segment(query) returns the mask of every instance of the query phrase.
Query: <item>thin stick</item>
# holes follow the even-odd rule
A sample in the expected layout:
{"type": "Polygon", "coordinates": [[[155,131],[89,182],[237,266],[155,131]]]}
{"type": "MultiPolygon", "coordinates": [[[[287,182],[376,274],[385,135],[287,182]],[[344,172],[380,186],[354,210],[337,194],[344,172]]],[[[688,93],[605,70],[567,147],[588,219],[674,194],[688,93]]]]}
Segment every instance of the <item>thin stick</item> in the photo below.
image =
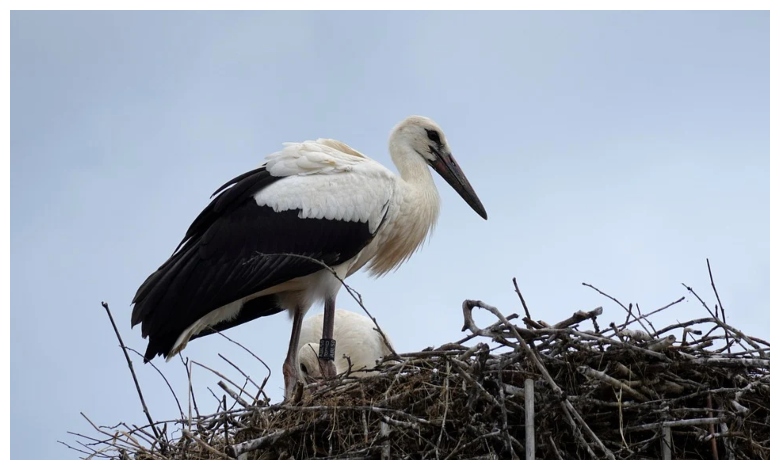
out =
{"type": "Polygon", "coordinates": [[[650,312],[646,314],[643,314],[641,318],[645,319],[650,316],[655,314],[681,302],[685,300],[685,296],[684,296],[664,306],[650,312]]]}
{"type": "Polygon", "coordinates": [[[237,393],[229,388],[223,381],[219,381],[217,385],[230,395],[236,402],[240,404],[245,408],[249,408],[251,405],[244,400],[240,397],[240,393],[237,393]]]}
{"type": "MultiPolygon", "coordinates": [[[[165,382],[168,387],[174,398],[182,418],[184,417],[184,413],[178,398],[171,385],[165,376],[155,364],[151,362],[147,363],[155,369],[165,382]]],[[[143,358],[142,354],[132,348],[127,347],[127,349],[133,352],[140,357],[143,358]]]]}
{"type": "Polygon", "coordinates": [[[308,426],[313,425],[323,420],[321,416],[310,423],[305,423],[296,427],[275,432],[258,438],[232,445],[233,446],[228,447],[228,452],[231,456],[236,458],[240,455],[248,452],[272,445],[281,438],[287,435],[305,428],[308,426]]]}
{"type": "MultiPolygon", "coordinates": [[[[237,384],[218,371],[207,366],[194,360],[189,362],[193,363],[191,364],[197,365],[211,372],[240,390],[243,389],[237,384]]],[[[246,394],[250,396],[252,395],[246,394]]]]}
{"type": "Polygon", "coordinates": [[[146,404],[129,355],[116,325],[107,302],[100,302],[107,313],[126,360],[132,376],[135,386],[143,408],[143,411],[154,433],[155,437],[159,440],[161,437],[150,414],[146,404]]]}
{"type": "MultiPolygon", "coordinates": [[[[717,289],[715,285],[713,277],[709,259],[706,259],[710,281],[717,300],[723,322],[726,323],[725,310],[720,299],[717,289]]],[[[728,345],[729,335],[727,330],[725,334],[726,336],[726,340],[728,345]]],[[[731,354],[730,344],[727,351],[731,354]]],[[[716,311],[717,314],[717,308],[716,311]]]]}
{"type": "Polygon", "coordinates": [[[266,402],[271,402],[264,390],[264,388],[271,376],[271,370],[267,364],[263,360],[250,350],[242,344],[232,339],[220,331],[214,331],[232,343],[238,346],[251,355],[263,365],[266,369],[268,373],[264,379],[259,387],[258,393],[254,397],[253,403],[257,403],[261,394],[265,396],[266,402]]]}
{"type": "Polygon", "coordinates": [[[193,440],[207,450],[220,457],[227,460],[234,460],[234,458],[218,450],[211,446],[201,439],[195,435],[184,429],[183,433],[186,437],[193,440]]]}
{"type": "MultiPolygon", "coordinates": [[[[714,460],[719,460],[718,453],[717,442],[716,438],[711,440],[712,455],[714,460]]],[[[710,418],[713,418],[712,405],[712,395],[708,393],[707,400],[708,414],[710,418]]],[[[710,435],[715,435],[715,424],[710,421],[709,426],[710,435]]],[[[709,260],[708,262],[708,269],[709,267],[709,260]]]]}
{"type": "Polygon", "coordinates": [[[590,378],[602,381],[615,388],[620,389],[641,402],[648,401],[648,398],[641,393],[635,390],[630,386],[622,381],[616,379],[603,372],[595,370],[586,365],[582,365],[577,368],[578,372],[590,378]]]}
{"type": "Polygon", "coordinates": [[[524,298],[520,291],[517,283],[516,278],[513,277],[513,284],[515,288],[515,290],[522,304],[525,314],[526,318],[531,319],[530,313],[524,298]]]}
{"type": "Polygon", "coordinates": [[[506,394],[505,392],[502,373],[505,367],[502,360],[499,362],[497,377],[499,388],[499,396],[501,405],[502,419],[502,430],[506,445],[509,449],[512,460],[516,460],[519,458],[514,448],[512,437],[509,431],[509,422],[506,404],[506,394]]]}
{"type": "MultiPolygon", "coordinates": [[[[227,416],[225,416],[224,423],[224,432],[225,446],[228,446],[230,442],[229,437],[229,429],[227,416]]],[[[224,395],[223,394],[222,401],[222,405],[223,409],[227,412],[226,396],[224,395]]]]}
{"type": "MultiPolygon", "coordinates": [[[[220,353],[218,353],[218,356],[230,365],[245,377],[247,382],[253,384],[256,388],[260,388],[249,375],[242,371],[239,367],[229,360],[223,355],[220,353]]],[[[245,392],[242,387],[241,392],[246,394],[251,397],[250,393],[245,392]]]]}
{"type": "Polygon", "coordinates": [[[719,423],[723,421],[723,418],[695,418],[691,419],[685,419],[673,421],[665,421],[658,423],[654,423],[642,425],[634,426],[626,428],[626,431],[639,431],[655,429],[666,427],[679,426],[688,426],[703,425],[713,423],[719,423]]]}
{"type": "MultiPolygon", "coordinates": [[[[604,296],[612,300],[623,308],[627,313],[627,318],[631,317],[650,335],[650,332],[641,320],[641,313],[639,318],[633,313],[631,308],[631,304],[629,304],[629,308],[626,308],[624,304],[611,295],[607,294],[594,286],[590,284],[582,282],[582,285],[589,287],[604,296]]],[[[625,328],[630,322],[627,320],[620,329],[625,328]]]]}
{"type": "Polygon", "coordinates": [[[684,287],[696,297],[714,319],[718,319],[717,315],[713,313],[709,306],[703,300],[692,288],[688,286],[684,283],[681,283],[684,287]]]}
{"type": "Polygon", "coordinates": [[[192,386],[192,364],[187,358],[186,362],[184,358],[180,353],[179,357],[187,372],[188,382],[188,427],[191,427],[192,423],[192,413],[193,407],[195,410],[195,415],[200,417],[200,414],[195,399],[194,390],[192,386]]]}
{"type": "Polygon", "coordinates": [[[759,349],[761,349],[759,345],[739,330],[727,324],[719,319],[693,289],[683,283],[682,285],[697,298],[704,307],[705,307],[712,317],[714,322],[720,327],[731,332],[737,337],[743,340],[758,351],[760,357],[765,357],[765,354],[759,349]]]}

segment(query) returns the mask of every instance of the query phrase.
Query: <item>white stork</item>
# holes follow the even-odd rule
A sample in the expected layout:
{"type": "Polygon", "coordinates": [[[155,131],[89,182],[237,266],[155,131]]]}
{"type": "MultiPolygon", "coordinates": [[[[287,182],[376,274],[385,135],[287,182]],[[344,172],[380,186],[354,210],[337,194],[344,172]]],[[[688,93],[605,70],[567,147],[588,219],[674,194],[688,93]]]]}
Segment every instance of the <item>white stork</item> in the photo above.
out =
{"type": "MultiPolygon", "coordinates": [[[[341,374],[351,369],[352,374],[367,376],[377,372],[367,370],[375,368],[377,361],[392,353],[392,344],[387,336],[383,337],[377,330],[373,321],[366,316],[350,311],[336,308],[335,312],[333,338],[337,344],[335,363],[336,373],[341,374]]],[[[318,343],[322,336],[322,330],[324,315],[321,313],[315,316],[306,318],[303,322],[299,341],[303,344],[299,351],[299,362],[302,374],[310,378],[318,378],[322,376],[318,359],[318,343]]]]}
{"type": "Polygon", "coordinates": [[[389,139],[389,152],[400,173],[400,178],[383,166],[341,142],[329,139],[285,144],[284,149],[268,156],[264,164],[227,182],[214,193],[212,202],[197,216],[172,256],[140,286],[133,300],[132,327],[140,323],[142,336],[149,339],[144,362],[163,354],[168,360],[185,347],[188,341],[287,309],[293,319],[292,332],[284,367],[285,396],[290,396],[298,381],[299,336],[304,315],[314,302],[324,301],[324,324],[319,356],[327,377],[335,376],[333,331],[335,302],[342,280],[366,265],[373,276],[380,276],[398,267],[419,248],[438,218],[440,200],[428,166],[437,171],[483,219],[487,219],[486,211],[455,159],[439,126],[426,117],[412,116],[397,124],[389,139]]]}

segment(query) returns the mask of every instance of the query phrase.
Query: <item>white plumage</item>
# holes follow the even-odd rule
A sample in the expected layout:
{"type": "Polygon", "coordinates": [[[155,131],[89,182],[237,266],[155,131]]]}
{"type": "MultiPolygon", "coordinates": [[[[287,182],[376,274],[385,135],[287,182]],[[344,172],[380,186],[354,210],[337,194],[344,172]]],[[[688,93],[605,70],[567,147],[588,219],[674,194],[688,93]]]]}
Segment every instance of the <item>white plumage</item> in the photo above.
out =
{"type": "Polygon", "coordinates": [[[396,176],[383,166],[343,144],[331,139],[320,139],[301,143],[286,143],[284,149],[267,157],[266,167],[270,176],[285,177],[284,184],[274,184],[255,195],[256,204],[272,207],[276,211],[297,210],[301,218],[324,219],[368,223],[370,232],[374,233],[387,210],[387,203],[393,198],[396,176]]]}
{"type": "Polygon", "coordinates": [[[335,303],[341,280],[365,266],[377,277],[398,267],[419,248],[437,221],[440,201],[429,167],[437,171],[482,218],[487,218],[485,210],[454,158],[441,129],[429,118],[413,116],[399,123],[392,131],[388,148],[401,177],[347,145],[331,139],[286,144],[282,150],[268,156],[264,164],[226,183],[190,226],[175,253],[141,285],[133,301],[132,325],[141,324],[143,337],[150,337],[144,360],[163,355],[169,359],[185,347],[188,341],[287,309],[294,320],[284,371],[286,397],[291,393],[299,379],[298,360],[300,331],[304,315],[315,301],[325,301],[322,336],[325,354],[319,361],[329,377],[336,373],[332,358],[335,303]]]}
{"type": "MultiPolygon", "coordinates": [[[[390,339],[385,340],[377,330],[373,321],[364,315],[343,309],[336,309],[333,337],[336,341],[335,364],[337,375],[349,370],[351,362],[351,373],[360,376],[373,375],[377,372],[372,370],[382,358],[392,353],[390,339]]],[[[299,352],[299,362],[302,374],[312,378],[318,378],[323,376],[318,359],[319,341],[322,337],[322,330],[324,314],[307,317],[302,324],[300,340],[302,345],[299,352]]]]}

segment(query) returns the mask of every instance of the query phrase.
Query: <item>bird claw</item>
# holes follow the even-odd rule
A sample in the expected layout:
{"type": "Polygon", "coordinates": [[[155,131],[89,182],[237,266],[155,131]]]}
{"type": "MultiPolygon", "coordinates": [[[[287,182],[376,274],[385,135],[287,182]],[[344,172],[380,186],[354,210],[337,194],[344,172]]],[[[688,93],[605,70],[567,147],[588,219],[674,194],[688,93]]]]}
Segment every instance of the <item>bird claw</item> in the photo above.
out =
{"type": "Polygon", "coordinates": [[[291,403],[293,404],[297,404],[301,402],[302,400],[304,390],[304,386],[303,382],[299,381],[297,381],[295,387],[292,399],[291,398],[291,403]]]}
{"type": "Polygon", "coordinates": [[[319,359],[320,369],[324,378],[329,379],[335,377],[337,374],[336,366],[333,360],[327,360],[319,359]]]}

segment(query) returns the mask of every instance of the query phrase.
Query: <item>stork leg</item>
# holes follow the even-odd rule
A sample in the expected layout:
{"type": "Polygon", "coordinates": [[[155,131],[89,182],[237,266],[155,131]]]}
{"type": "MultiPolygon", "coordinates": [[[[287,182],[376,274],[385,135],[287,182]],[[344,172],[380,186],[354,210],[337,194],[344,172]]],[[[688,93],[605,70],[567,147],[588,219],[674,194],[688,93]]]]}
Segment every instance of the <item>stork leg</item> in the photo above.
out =
{"type": "Polygon", "coordinates": [[[336,373],[336,369],[334,361],[335,347],[335,340],[333,339],[335,316],[335,298],[330,298],[325,301],[324,309],[323,330],[322,339],[320,343],[319,360],[320,368],[324,377],[329,378],[335,377],[336,373]]]}
{"type": "Polygon", "coordinates": [[[299,374],[298,356],[299,350],[299,342],[302,323],[305,313],[299,306],[295,308],[293,315],[293,324],[288,353],[283,366],[283,373],[285,384],[285,400],[291,399],[294,394],[296,386],[300,379],[299,374]]]}

